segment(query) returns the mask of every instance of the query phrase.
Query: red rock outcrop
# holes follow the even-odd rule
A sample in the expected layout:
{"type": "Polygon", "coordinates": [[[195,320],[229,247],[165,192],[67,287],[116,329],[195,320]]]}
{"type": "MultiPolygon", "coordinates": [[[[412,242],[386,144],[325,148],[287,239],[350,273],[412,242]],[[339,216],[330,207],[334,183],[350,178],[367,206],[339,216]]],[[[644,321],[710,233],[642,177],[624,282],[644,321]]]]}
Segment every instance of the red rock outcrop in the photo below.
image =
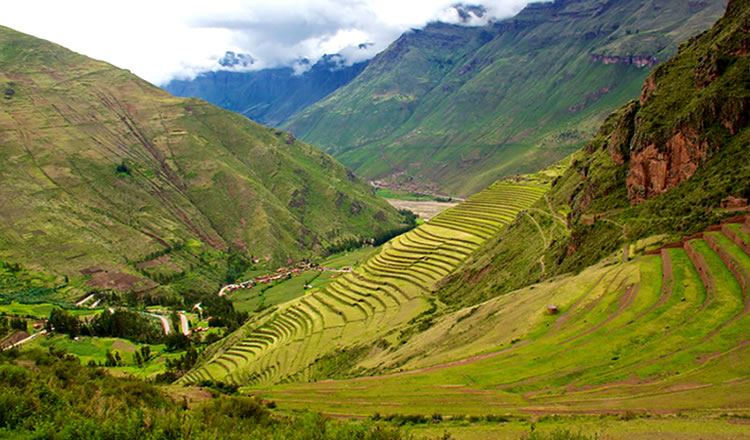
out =
{"type": "Polygon", "coordinates": [[[748,207],[748,198],[741,198],[730,196],[721,201],[721,207],[725,209],[742,209],[748,207]]]}
{"type": "Polygon", "coordinates": [[[675,187],[683,181],[689,179],[707,158],[712,149],[705,141],[701,142],[697,132],[690,128],[679,129],[666,143],[663,150],[652,144],[631,154],[629,171],[626,182],[630,204],[637,204],[642,202],[646,199],[663,193],[675,187]]]}

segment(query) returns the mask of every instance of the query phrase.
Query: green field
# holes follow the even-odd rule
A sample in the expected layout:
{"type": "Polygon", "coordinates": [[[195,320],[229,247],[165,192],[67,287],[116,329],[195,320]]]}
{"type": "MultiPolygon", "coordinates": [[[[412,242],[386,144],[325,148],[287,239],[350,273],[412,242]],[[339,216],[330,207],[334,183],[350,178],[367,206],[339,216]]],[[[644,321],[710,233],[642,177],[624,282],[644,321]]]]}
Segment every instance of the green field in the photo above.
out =
{"type": "Polygon", "coordinates": [[[448,202],[453,200],[448,196],[438,196],[416,192],[412,192],[386,188],[378,188],[376,191],[376,195],[383,198],[412,201],[433,201],[448,202]]]}
{"type": "MultiPolygon", "coordinates": [[[[38,319],[45,319],[49,317],[51,311],[55,308],[59,308],[59,305],[45,303],[35,304],[25,304],[14,302],[8,304],[0,305],[0,314],[5,314],[13,316],[30,317],[38,319]]],[[[94,315],[100,313],[102,309],[72,309],[68,311],[73,315],[81,317],[94,315]]]]}
{"type": "Polygon", "coordinates": [[[147,344],[138,345],[124,339],[114,338],[88,337],[81,337],[77,341],[65,335],[57,336],[40,336],[29,343],[24,348],[40,347],[46,349],[53,347],[57,350],[63,350],[68,353],[77,356],[80,360],[81,364],[86,365],[92,361],[99,365],[104,365],[107,359],[106,354],[107,350],[120,353],[123,364],[122,366],[108,368],[108,370],[141,377],[150,377],[166,371],[165,360],[179,357],[183,352],[167,352],[165,345],[150,345],[152,356],[151,360],[142,366],[137,365],[134,359],[134,352],[147,344]]]}

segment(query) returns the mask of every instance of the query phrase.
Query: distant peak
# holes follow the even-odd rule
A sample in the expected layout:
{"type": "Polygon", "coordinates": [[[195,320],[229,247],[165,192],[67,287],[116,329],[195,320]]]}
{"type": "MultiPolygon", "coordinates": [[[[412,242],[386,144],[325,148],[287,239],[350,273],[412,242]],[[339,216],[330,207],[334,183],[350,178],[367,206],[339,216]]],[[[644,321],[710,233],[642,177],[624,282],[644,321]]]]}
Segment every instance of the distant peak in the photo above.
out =
{"type": "Polygon", "coordinates": [[[481,5],[466,5],[461,3],[452,5],[452,8],[455,9],[458,14],[460,20],[462,24],[471,24],[478,19],[484,18],[487,13],[487,9],[481,5]]]}
{"type": "Polygon", "coordinates": [[[246,68],[251,66],[255,63],[255,59],[251,55],[247,54],[240,53],[236,53],[232,51],[227,51],[223,57],[218,60],[218,62],[222,67],[233,68],[246,68]]]}

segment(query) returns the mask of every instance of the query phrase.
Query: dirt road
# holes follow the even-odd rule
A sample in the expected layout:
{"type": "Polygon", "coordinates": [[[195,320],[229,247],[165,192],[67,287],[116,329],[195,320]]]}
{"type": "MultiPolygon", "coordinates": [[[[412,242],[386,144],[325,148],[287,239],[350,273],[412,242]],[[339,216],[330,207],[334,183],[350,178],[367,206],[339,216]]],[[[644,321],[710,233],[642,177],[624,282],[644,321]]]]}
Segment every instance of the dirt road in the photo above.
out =
{"type": "Polygon", "coordinates": [[[157,318],[161,321],[162,327],[164,331],[165,335],[169,335],[171,332],[171,328],[169,320],[165,317],[161,315],[149,313],[146,314],[148,315],[157,318]]]}
{"type": "Polygon", "coordinates": [[[185,312],[180,312],[179,314],[181,325],[182,332],[185,336],[189,336],[191,332],[189,327],[189,323],[187,318],[184,313],[185,312]]]}

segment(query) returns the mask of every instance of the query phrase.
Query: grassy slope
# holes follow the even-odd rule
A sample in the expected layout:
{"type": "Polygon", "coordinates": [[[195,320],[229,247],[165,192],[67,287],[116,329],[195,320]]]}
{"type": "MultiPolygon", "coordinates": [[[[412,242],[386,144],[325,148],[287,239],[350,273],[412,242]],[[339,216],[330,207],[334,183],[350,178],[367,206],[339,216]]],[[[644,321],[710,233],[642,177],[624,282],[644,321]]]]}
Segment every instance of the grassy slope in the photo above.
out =
{"type": "Polygon", "coordinates": [[[735,121],[735,135],[731,136],[722,119],[735,108],[748,108],[750,93],[746,79],[748,57],[728,55],[749,41],[741,28],[747,21],[747,8],[738,1],[738,11],[721,20],[712,30],[684,45],[680,54],[654,71],[658,86],[644,106],[633,100],[612,114],[585,148],[572,155],[570,168],[556,181],[545,200],[538,201],[530,212],[547,235],[548,245],[543,247],[535,225],[529,219],[519,219],[487,244],[464,265],[463,271],[483,275],[467,284],[457,277],[439,293],[445,301],[469,305],[525,286],[544,278],[539,261],[544,258],[547,277],[581,270],[627,243],[633,244],[650,237],[657,236],[650,245],[698,232],[732,214],[717,208],[726,196],[749,197],[750,167],[726,165],[747,163],[747,146],[750,135],[746,118],[735,121]],[[628,156],[630,145],[638,145],[641,139],[658,139],[687,125],[693,127],[716,147],[691,178],[665,194],[651,198],[636,206],[630,206],[625,182],[629,163],[618,164],[613,160],[612,151],[628,156]],[[724,73],[705,89],[698,89],[694,83],[694,74],[701,60],[717,56],[715,47],[721,47],[719,56],[726,60],[724,73]],[[628,132],[633,120],[637,121],[638,131],[628,132]],[[530,243],[527,239],[530,235],[535,237],[530,243]]]}
{"type": "MultiPolygon", "coordinates": [[[[74,277],[82,269],[98,264],[113,268],[178,243],[195,243],[205,251],[189,253],[183,260],[185,272],[201,264],[217,264],[215,273],[221,273],[221,252],[233,249],[250,255],[271,256],[277,264],[319,253],[327,246],[346,239],[369,235],[399,227],[399,216],[386,202],[375,198],[369,185],[353,176],[334,159],[286,135],[197,100],[177,99],[121,69],[87,58],[53,44],[0,27],[0,85],[3,91],[0,124],[3,141],[0,176],[0,258],[74,277]],[[130,173],[116,173],[116,167],[124,161],[130,173]],[[221,251],[214,256],[202,255],[211,248],[221,251]]],[[[133,267],[120,269],[135,274],[133,267]]],[[[210,275],[196,272],[199,278],[210,275]]]]}
{"type": "Polygon", "coordinates": [[[679,43],[711,25],[722,13],[725,2],[717,0],[701,6],[673,0],[655,7],[650,3],[588,1],[559,1],[551,5],[529,7],[516,17],[485,28],[467,28],[442,25],[431,25],[423,31],[405,34],[375,59],[357,79],[319,103],[299,113],[288,125],[301,137],[323,147],[367,177],[384,177],[398,171],[456,194],[469,194],[482,188],[502,175],[533,171],[558,160],[582,145],[593,133],[607,114],[627,99],[636,96],[648,70],[620,64],[606,65],[590,61],[591,54],[652,56],[662,61],[675,52],[679,43]]]}

